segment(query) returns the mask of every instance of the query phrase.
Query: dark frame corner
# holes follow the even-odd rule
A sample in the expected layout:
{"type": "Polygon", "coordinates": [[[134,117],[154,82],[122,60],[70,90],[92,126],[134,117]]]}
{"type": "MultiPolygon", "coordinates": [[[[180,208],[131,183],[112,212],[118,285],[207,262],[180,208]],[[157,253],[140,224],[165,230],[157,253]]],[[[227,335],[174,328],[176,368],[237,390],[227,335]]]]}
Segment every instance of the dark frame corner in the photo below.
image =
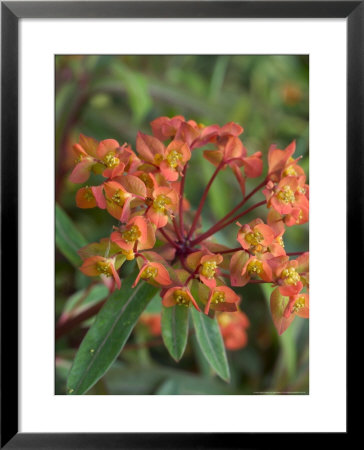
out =
{"type": "MultiPolygon", "coordinates": [[[[18,23],[20,18],[175,18],[335,18],[347,18],[347,66],[348,82],[347,87],[347,238],[348,254],[354,253],[351,249],[363,250],[363,215],[364,194],[362,173],[364,165],[364,1],[327,1],[194,1],[187,4],[181,1],[171,2],[148,1],[102,2],[61,2],[1,2],[1,61],[2,65],[1,88],[2,95],[1,104],[1,260],[2,272],[1,301],[1,448],[15,449],[116,448],[134,449],[141,448],[239,448],[258,447],[272,438],[271,434],[245,433],[242,440],[242,433],[195,434],[145,433],[136,434],[122,433],[46,434],[18,433],[18,324],[7,319],[18,317],[18,305],[14,298],[14,286],[18,286],[18,274],[14,271],[5,271],[7,267],[16,267],[18,263],[18,55],[18,23]],[[12,302],[5,298],[8,285],[12,286],[12,302]]],[[[355,280],[361,279],[360,264],[347,271],[347,286],[355,286],[355,280]]],[[[289,435],[279,435],[281,443],[288,443],[289,435]]],[[[308,433],[301,436],[301,444],[311,438],[308,433]]],[[[334,438],[345,437],[348,432],[334,438]]]]}

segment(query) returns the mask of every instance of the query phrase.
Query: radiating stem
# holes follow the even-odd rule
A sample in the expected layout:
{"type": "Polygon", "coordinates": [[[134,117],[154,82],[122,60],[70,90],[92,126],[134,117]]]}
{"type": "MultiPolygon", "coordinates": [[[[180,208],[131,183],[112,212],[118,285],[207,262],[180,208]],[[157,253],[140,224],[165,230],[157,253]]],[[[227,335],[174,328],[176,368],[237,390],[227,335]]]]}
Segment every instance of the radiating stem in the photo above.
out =
{"type": "Polygon", "coordinates": [[[241,202],[237,205],[225,216],[214,225],[219,225],[221,224],[230,217],[244,205],[254,194],[266,184],[267,178],[266,179],[250,192],[241,202]]]}
{"type": "Polygon", "coordinates": [[[219,231],[237,220],[250,212],[254,209],[265,204],[266,204],[266,200],[264,200],[252,206],[246,210],[231,219],[227,222],[223,224],[216,224],[212,227],[206,232],[190,243],[193,247],[205,239],[219,231]]]}
{"type": "Polygon", "coordinates": [[[174,242],[168,234],[161,228],[158,229],[158,230],[171,245],[177,249],[179,249],[179,247],[176,242],[174,242]]]}
{"type": "Polygon", "coordinates": [[[204,191],[201,199],[196,213],[191,227],[188,233],[187,238],[188,239],[190,238],[194,231],[196,227],[199,218],[206,199],[208,193],[211,186],[217,175],[225,163],[223,161],[221,162],[220,162],[213,174],[204,191]]]}

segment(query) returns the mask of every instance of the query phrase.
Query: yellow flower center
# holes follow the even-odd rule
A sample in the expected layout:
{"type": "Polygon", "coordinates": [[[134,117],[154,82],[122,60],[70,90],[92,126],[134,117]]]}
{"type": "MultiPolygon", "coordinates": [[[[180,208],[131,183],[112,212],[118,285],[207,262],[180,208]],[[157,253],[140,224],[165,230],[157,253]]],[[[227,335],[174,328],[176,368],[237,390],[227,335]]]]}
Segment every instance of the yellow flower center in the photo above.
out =
{"type": "Polygon", "coordinates": [[[204,276],[209,279],[211,279],[215,276],[217,265],[216,261],[207,261],[203,263],[201,273],[204,276]]]}
{"type": "Polygon", "coordinates": [[[306,194],[306,189],[300,186],[297,188],[297,192],[299,192],[301,194],[306,194]]]}
{"type": "Polygon", "coordinates": [[[262,234],[258,231],[254,231],[256,232],[250,232],[245,235],[245,239],[250,245],[255,246],[259,244],[264,238],[262,234]]]}
{"type": "Polygon", "coordinates": [[[284,249],[285,244],[284,246],[284,242],[282,236],[280,236],[276,239],[278,243],[278,244],[282,246],[284,249]]]}
{"type": "Polygon", "coordinates": [[[297,299],[297,300],[294,304],[292,308],[292,312],[297,312],[304,308],[305,306],[305,298],[306,297],[302,296],[297,299]]]}
{"type": "Polygon", "coordinates": [[[286,176],[297,176],[297,173],[293,166],[289,166],[284,170],[283,174],[284,178],[286,176]]]}
{"type": "Polygon", "coordinates": [[[277,196],[280,201],[286,204],[295,202],[295,197],[294,193],[291,188],[287,185],[286,185],[278,192],[277,196]]]}
{"type": "Polygon", "coordinates": [[[282,278],[284,279],[285,283],[285,284],[292,285],[296,285],[300,280],[300,276],[293,267],[289,267],[289,268],[283,270],[282,273],[282,278]]]}
{"type": "Polygon", "coordinates": [[[166,214],[166,206],[171,205],[172,202],[170,198],[165,195],[161,194],[157,196],[153,203],[153,208],[159,212],[165,214],[166,214]]]}
{"type": "Polygon", "coordinates": [[[153,279],[157,276],[158,272],[158,270],[157,268],[152,266],[147,266],[149,267],[145,268],[141,275],[141,278],[146,280],[153,279]]]}
{"type": "Polygon", "coordinates": [[[119,157],[118,159],[115,155],[115,152],[110,152],[106,154],[103,160],[108,168],[113,168],[118,166],[120,162],[119,157]]]}
{"type": "Polygon", "coordinates": [[[297,218],[296,222],[298,225],[303,218],[303,214],[301,209],[298,215],[298,218],[297,218]]]}
{"type": "Polygon", "coordinates": [[[151,178],[148,174],[144,172],[145,173],[140,174],[139,177],[144,183],[146,187],[150,189],[154,187],[153,182],[151,178]]]}
{"type": "Polygon", "coordinates": [[[167,158],[168,163],[171,168],[176,168],[183,157],[181,153],[176,150],[171,150],[168,155],[167,158]]]}
{"type": "Polygon", "coordinates": [[[141,233],[138,227],[139,226],[133,225],[132,226],[123,232],[122,231],[122,236],[125,242],[130,243],[134,242],[141,237],[141,233]]]}
{"type": "Polygon", "coordinates": [[[86,186],[84,193],[84,199],[89,202],[91,202],[94,198],[94,194],[93,196],[92,189],[88,186],[86,186]]]}
{"type": "Polygon", "coordinates": [[[121,190],[118,190],[113,196],[111,200],[119,206],[123,206],[125,202],[125,200],[127,196],[127,194],[121,190]]]}
{"type": "Polygon", "coordinates": [[[217,291],[218,292],[214,292],[213,297],[212,295],[211,303],[216,303],[214,304],[223,303],[225,300],[225,294],[226,293],[217,291]]]}
{"type": "Polygon", "coordinates": [[[158,153],[154,156],[154,159],[155,163],[159,165],[163,160],[163,155],[162,155],[158,153]]]}
{"type": "Polygon", "coordinates": [[[112,275],[111,265],[109,262],[103,261],[101,261],[97,263],[96,269],[100,274],[101,275],[106,275],[107,277],[111,277],[112,275]]]}
{"type": "Polygon", "coordinates": [[[247,270],[248,274],[255,274],[259,275],[262,271],[263,269],[263,265],[261,261],[257,260],[254,260],[248,263],[247,270]]]}
{"type": "Polygon", "coordinates": [[[122,254],[126,257],[126,260],[133,260],[135,259],[135,255],[133,250],[122,250],[122,254]]]}
{"type": "Polygon", "coordinates": [[[189,305],[190,299],[188,295],[184,290],[180,289],[177,289],[173,294],[174,300],[175,300],[177,305],[184,306],[188,307],[189,305]]]}

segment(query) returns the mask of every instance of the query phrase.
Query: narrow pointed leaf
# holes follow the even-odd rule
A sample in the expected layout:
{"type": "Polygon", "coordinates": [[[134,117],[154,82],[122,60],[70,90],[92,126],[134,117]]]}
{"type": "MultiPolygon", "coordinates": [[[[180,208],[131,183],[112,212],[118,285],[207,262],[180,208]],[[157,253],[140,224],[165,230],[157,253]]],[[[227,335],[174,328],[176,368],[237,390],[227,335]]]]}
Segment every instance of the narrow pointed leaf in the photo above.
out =
{"type": "Polygon", "coordinates": [[[77,229],[71,220],[58,204],[56,204],[55,221],[55,225],[56,245],[59,250],[74,266],[78,267],[82,263],[82,259],[77,252],[80,248],[86,245],[87,241],[77,229]]]}
{"type": "Polygon", "coordinates": [[[176,305],[172,307],[162,307],[162,317],[161,321],[162,329],[162,335],[164,343],[172,357],[177,361],[179,361],[183,355],[186,347],[188,335],[188,322],[189,308],[176,305]]]}
{"type": "Polygon", "coordinates": [[[123,281],[121,289],[114,292],[107,301],[96,317],[95,321],[89,330],[82,342],[77,353],[69,375],[67,385],[69,394],[76,395],[81,395],[88,391],[105,373],[110,367],[124,346],[142,312],[156,293],[157,288],[141,281],[134,289],[131,287],[135,279],[135,274],[133,274],[123,281]]]}
{"type": "Polygon", "coordinates": [[[230,381],[230,373],[227,358],[223,341],[217,321],[209,317],[193,308],[191,308],[192,317],[196,333],[197,341],[203,353],[210,365],[223,380],[230,381]]]}

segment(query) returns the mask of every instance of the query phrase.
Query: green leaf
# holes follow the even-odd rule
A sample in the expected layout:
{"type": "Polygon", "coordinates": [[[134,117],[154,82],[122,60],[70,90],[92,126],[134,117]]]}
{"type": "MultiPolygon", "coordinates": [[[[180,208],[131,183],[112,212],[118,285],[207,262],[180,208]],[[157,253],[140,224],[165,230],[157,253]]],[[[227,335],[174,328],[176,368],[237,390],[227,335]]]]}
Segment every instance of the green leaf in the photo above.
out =
{"type": "Polygon", "coordinates": [[[116,290],[109,298],[96,317],[95,321],[83,340],[77,353],[69,375],[67,385],[69,394],[78,395],[84,394],[88,390],[103,376],[113,363],[124,346],[136,323],[139,317],[158,289],[144,282],[140,282],[135,289],[131,287],[135,278],[135,273],[123,280],[121,290],[116,290]]]}
{"type": "Polygon", "coordinates": [[[210,365],[223,380],[230,381],[230,373],[227,358],[223,341],[217,321],[209,317],[193,308],[191,308],[193,322],[196,332],[196,337],[199,345],[203,353],[210,365]]]}
{"type": "Polygon", "coordinates": [[[173,359],[179,362],[184,352],[186,347],[188,335],[188,320],[189,308],[184,307],[177,305],[170,307],[162,307],[162,314],[161,322],[162,330],[162,335],[164,343],[173,359]]]}
{"type": "Polygon", "coordinates": [[[79,249],[87,244],[86,240],[76,228],[71,220],[58,204],[56,204],[55,224],[56,244],[59,250],[73,265],[77,267],[81,264],[82,260],[77,252],[79,249]]]}
{"type": "Polygon", "coordinates": [[[85,309],[90,306],[102,300],[107,297],[108,293],[108,288],[103,284],[97,284],[97,285],[78,291],[68,298],[64,306],[62,314],[69,316],[78,314],[85,309]]]}

